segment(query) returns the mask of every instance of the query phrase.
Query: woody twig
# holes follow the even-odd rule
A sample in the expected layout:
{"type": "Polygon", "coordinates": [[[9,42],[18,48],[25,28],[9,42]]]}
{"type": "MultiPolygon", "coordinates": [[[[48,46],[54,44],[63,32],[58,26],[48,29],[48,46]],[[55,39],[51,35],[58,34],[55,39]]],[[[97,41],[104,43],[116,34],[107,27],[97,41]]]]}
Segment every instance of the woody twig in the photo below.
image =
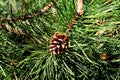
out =
{"type": "Polygon", "coordinates": [[[83,0],[78,0],[77,3],[77,12],[74,17],[74,20],[73,18],[69,26],[68,27],[67,32],[71,32],[71,31],[73,27],[77,21],[80,15],[81,17],[83,14],[83,0]]]}
{"type": "MultiPolygon", "coordinates": [[[[0,29],[4,29],[14,34],[20,35],[29,36],[27,33],[20,28],[12,28],[10,25],[6,24],[8,25],[2,24],[0,24],[0,29]]],[[[41,45],[43,45],[41,41],[37,38],[33,36],[30,37],[33,38],[35,42],[41,45]]]]}
{"type": "Polygon", "coordinates": [[[21,20],[32,19],[38,16],[41,16],[53,6],[53,3],[52,2],[50,3],[39,11],[39,12],[35,14],[25,15],[14,18],[1,18],[1,22],[8,21],[14,21],[21,20]]]}
{"type": "MultiPolygon", "coordinates": [[[[39,11],[39,12],[35,14],[25,15],[14,18],[15,17],[11,18],[1,18],[0,21],[3,22],[8,21],[6,22],[12,21],[16,21],[23,20],[32,19],[38,16],[41,16],[53,6],[53,3],[52,2],[50,3],[39,11]]],[[[26,34],[25,31],[19,28],[14,28],[7,24],[0,23],[0,29],[4,29],[14,34],[20,35],[24,35],[28,36],[27,32],[26,34]]],[[[40,40],[33,36],[33,40],[34,39],[36,43],[41,44],[43,43],[40,41],[40,40]]]]}
{"type": "Polygon", "coordinates": [[[12,27],[11,26],[7,24],[7,25],[1,23],[0,25],[0,29],[4,29],[14,34],[21,35],[25,35],[26,34],[22,29],[18,28],[17,29],[12,27]]]}
{"type": "MultiPolygon", "coordinates": [[[[43,14],[53,6],[53,3],[52,2],[50,3],[39,11],[38,13],[29,15],[25,15],[14,18],[1,18],[1,22],[8,21],[15,21],[20,20],[33,19],[34,17],[41,16],[43,14]]],[[[7,30],[8,31],[12,32],[13,33],[22,35],[26,33],[21,29],[17,29],[13,28],[9,25],[6,25],[2,23],[0,23],[0,30],[2,28],[7,30]]]]}

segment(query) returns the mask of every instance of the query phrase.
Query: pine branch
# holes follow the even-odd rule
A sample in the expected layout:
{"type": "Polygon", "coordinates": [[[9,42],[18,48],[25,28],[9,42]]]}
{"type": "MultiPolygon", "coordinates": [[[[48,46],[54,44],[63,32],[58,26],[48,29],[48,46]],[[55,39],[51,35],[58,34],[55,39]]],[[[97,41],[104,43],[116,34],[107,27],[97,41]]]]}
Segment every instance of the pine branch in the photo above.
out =
{"type": "Polygon", "coordinates": [[[47,11],[50,9],[51,9],[51,8],[53,5],[52,1],[51,3],[50,3],[39,11],[37,11],[39,12],[35,14],[25,15],[14,18],[1,18],[1,20],[0,18],[1,22],[8,21],[12,21],[23,20],[23,21],[28,19],[32,19],[36,17],[41,16],[47,11]]]}
{"type": "MultiPolygon", "coordinates": [[[[0,29],[2,29],[2,28],[14,34],[27,36],[29,37],[31,36],[29,35],[21,29],[19,28],[15,29],[17,28],[13,28],[9,25],[4,24],[0,24],[0,29]]],[[[43,45],[43,44],[40,40],[33,36],[30,37],[32,38],[33,38],[35,42],[41,45],[43,45]]]]}
{"type": "MultiPolygon", "coordinates": [[[[119,0],[111,1],[106,7],[106,0],[84,0],[84,9],[85,13],[83,15],[83,0],[78,0],[79,4],[74,0],[59,0],[56,4],[54,0],[51,5],[56,7],[51,9],[48,13],[44,15],[48,8],[41,9],[38,13],[27,15],[20,16],[15,18],[2,18],[0,25],[0,53],[0,65],[2,74],[0,74],[0,79],[18,79],[25,80],[23,79],[30,80],[28,79],[38,80],[36,79],[45,80],[89,80],[87,79],[94,80],[102,79],[109,80],[119,80],[119,71],[120,73],[119,65],[120,59],[119,54],[120,48],[119,43],[120,45],[119,37],[108,37],[110,32],[112,36],[117,35],[119,36],[120,31],[118,26],[119,22],[119,9],[120,4],[119,0]],[[51,48],[55,50],[55,51],[59,53],[62,48],[67,48],[66,50],[61,52],[62,53],[56,56],[50,54],[49,47],[49,39],[51,35],[55,32],[61,31],[65,31],[67,23],[68,24],[66,33],[67,32],[73,34],[68,37],[63,35],[63,33],[55,35],[51,45],[51,48]],[[18,39],[19,35],[25,35],[25,39],[28,36],[27,43],[21,43],[18,39]],[[16,36],[6,33],[7,31],[13,34],[18,34],[16,36]],[[68,49],[68,39],[66,45],[66,38],[69,38],[69,47],[68,49]],[[95,36],[95,33],[100,32],[100,36],[95,36]],[[56,14],[54,16],[49,14],[54,13],[54,10],[56,14]],[[58,41],[63,44],[59,46],[58,41]],[[114,29],[117,28],[116,30],[112,32],[112,29],[114,29]],[[77,3],[77,9],[74,8],[77,3]],[[33,42],[29,42],[32,38],[33,42]],[[14,40],[18,41],[19,43],[16,43],[14,40]],[[41,44],[39,46],[34,43],[41,44]],[[77,23],[76,27],[73,26],[77,23]],[[72,33],[71,32],[74,27],[74,29],[72,33]],[[8,61],[12,59],[14,61],[8,61]],[[43,17],[36,18],[40,16],[43,17]],[[29,22],[25,22],[25,20],[29,22]]],[[[24,0],[27,1],[31,1],[27,3],[35,7],[39,5],[37,5],[33,2],[38,0],[24,0]]],[[[51,0],[43,0],[39,3],[44,3],[51,0]]],[[[3,13],[1,14],[5,15],[4,8],[0,9],[3,13]]],[[[12,15],[8,13],[6,9],[7,16],[12,15]]],[[[13,13],[16,15],[18,13],[13,13]]],[[[30,7],[24,8],[26,9],[30,7]]],[[[29,8],[28,13],[30,9],[29,8]]]]}
{"type": "MultiPolygon", "coordinates": [[[[1,22],[8,21],[14,21],[21,20],[32,19],[38,16],[41,16],[53,6],[53,3],[52,2],[50,3],[39,11],[38,13],[29,15],[20,16],[16,18],[1,18],[1,20],[0,18],[1,22]]],[[[10,26],[11,25],[6,25],[2,23],[0,23],[0,29],[3,28],[13,33],[22,35],[26,33],[21,29],[15,29],[10,26]]]]}
{"type": "MultiPolygon", "coordinates": [[[[11,21],[14,21],[23,20],[23,21],[28,19],[32,19],[36,17],[41,16],[53,6],[53,3],[52,2],[50,3],[39,11],[38,13],[29,15],[25,15],[14,18],[1,18],[1,20],[0,18],[1,22],[9,21],[7,22],[11,21]]],[[[0,29],[2,29],[2,28],[14,34],[21,35],[28,35],[28,34],[24,32],[26,31],[21,30],[23,29],[17,28],[17,29],[10,26],[11,25],[5,25],[7,24],[0,23],[0,29]]],[[[32,38],[39,44],[42,44],[43,45],[41,41],[35,37],[32,38]]]]}
{"type": "Polygon", "coordinates": [[[78,0],[77,3],[77,11],[76,9],[77,12],[74,17],[74,19],[72,19],[71,23],[69,25],[67,30],[66,31],[67,33],[71,32],[71,31],[73,27],[77,21],[80,15],[80,18],[83,14],[83,0],[78,0]]]}
{"type": "Polygon", "coordinates": [[[0,27],[1,30],[2,28],[14,34],[21,35],[25,35],[26,34],[23,30],[19,28],[19,29],[14,28],[9,25],[3,24],[1,22],[0,27]]]}
{"type": "Polygon", "coordinates": [[[79,13],[76,13],[74,17],[74,20],[73,18],[69,26],[68,27],[67,32],[66,30],[67,33],[71,32],[73,27],[77,21],[79,16],[79,13]]]}

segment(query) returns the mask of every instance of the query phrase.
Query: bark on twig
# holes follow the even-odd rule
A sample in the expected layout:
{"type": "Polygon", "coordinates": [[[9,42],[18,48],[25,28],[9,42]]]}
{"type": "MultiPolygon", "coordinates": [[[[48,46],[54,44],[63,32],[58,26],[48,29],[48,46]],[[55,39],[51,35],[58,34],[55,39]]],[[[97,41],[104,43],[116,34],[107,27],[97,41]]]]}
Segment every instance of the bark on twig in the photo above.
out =
{"type": "Polygon", "coordinates": [[[77,22],[78,18],[78,17],[83,15],[83,0],[78,0],[77,3],[77,12],[74,17],[74,20],[73,18],[69,26],[68,27],[67,32],[66,30],[67,33],[71,32],[72,29],[76,22],[77,22]]]}
{"type": "Polygon", "coordinates": [[[7,24],[7,25],[0,23],[0,29],[4,29],[14,34],[21,35],[25,35],[26,34],[22,29],[18,28],[14,28],[7,24]]]}
{"type": "Polygon", "coordinates": [[[50,3],[39,11],[39,12],[35,14],[25,15],[14,18],[15,17],[11,18],[1,18],[1,22],[8,21],[14,21],[21,20],[32,19],[38,16],[41,16],[53,6],[53,3],[52,2],[50,3]]]}

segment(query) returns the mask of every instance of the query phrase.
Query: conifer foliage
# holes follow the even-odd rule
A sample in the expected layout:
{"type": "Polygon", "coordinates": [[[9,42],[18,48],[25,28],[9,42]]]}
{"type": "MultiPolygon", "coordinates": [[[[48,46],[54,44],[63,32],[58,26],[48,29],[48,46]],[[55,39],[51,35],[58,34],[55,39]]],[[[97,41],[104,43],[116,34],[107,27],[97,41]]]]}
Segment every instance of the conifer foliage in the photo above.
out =
{"type": "Polygon", "coordinates": [[[120,1],[118,0],[60,0],[0,0],[0,80],[58,80],[114,80],[120,80],[120,17],[120,1]],[[53,50],[56,55],[53,54],[53,50]]]}

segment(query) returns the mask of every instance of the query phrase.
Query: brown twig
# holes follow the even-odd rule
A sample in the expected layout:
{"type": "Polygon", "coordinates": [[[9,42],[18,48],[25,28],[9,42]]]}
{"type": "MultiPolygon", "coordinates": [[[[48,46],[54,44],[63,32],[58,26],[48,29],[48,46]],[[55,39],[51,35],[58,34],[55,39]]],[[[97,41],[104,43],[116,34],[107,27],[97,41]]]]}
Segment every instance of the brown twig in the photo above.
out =
{"type": "Polygon", "coordinates": [[[72,29],[78,19],[79,15],[80,14],[75,14],[74,19],[73,18],[69,26],[68,27],[67,31],[65,32],[69,32],[68,33],[72,31],[72,29]]]}
{"type": "MultiPolygon", "coordinates": [[[[52,2],[50,3],[39,11],[38,13],[29,15],[25,15],[14,18],[1,18],[1,20],[0,18],[1,22],[6,21],[15,21],[20,20],[33,19],[34,17],[41,16],[43,14],[53,6],[53,3],[52,2]]],[[[18,34],[25,34],[23,30],[21,29],[17,29],[13,28],[9,25],[6,25],[2,23],[0,23],[0,29],[3,28],[13,33],[18,34]]]]}
{"type": "MultiPolygon", "coordinates": [[[[25,15],[14,18],[15,17],[11,18],[1,18],[1,20],[0,18],[1,22],[8,21],[16,21],[21,20],[32,19],[38,16],[41,16],[53,6],[53,3],[52,2],[50,3],[39,11],[39,12],[35,14],[25,15]]],[[[10,26],[11,25],[0,23],[0,29],[4,29],[14,34],[21,35],[27,35],[27,33],[25,33],[22,29],[18,28],[17,29],[10,26]]],[[[41,45],[42,43],[40,40],[33,36],[33,38],[35,41],[37,43],[41,45]]]]}
{"type": "Polygon", "coordinates": [[[42,15],[47,11],[53,6],[53,3],[52,2],[50,3],[39,11],[39,12],[35,14],[25,15],[14,18],[1,18],[1,22],[6,21],[14,21],[21,20],[32,19],[38,16],[41,16],[42,15]]]}
{"type": "MultiPolygon", "coordinates": [[[[29,15],[25,15],[14,18],[1,18],[1,22],[8,21],[15,21],[20,20],[33,19],[34,17],[41,16],[43,14],[53,6],[53,3],[52,2],[50,3],[39,11],[38,13],[29,15]]],[[[0,24],[0,30],[1,28],[6,30],[14,34],[21,35],[26,35],[26,34],[22,29],[18,28],[17,29],[12,27],[11,26],[7,24],[8,25],[1,23],[0,24]]],[[[38,39],[34,39],[37,40],[38,43],[38,39]]]]}
{"type": "Polygon", "coordinates": [[[83,15],[83,0],[78,0],[77,5],[77,12],[74,17],[74,19],[72,19],[72,20],[69,26],[68,25],[67,33],[71,32],[71,31],[73,27],[77,21],[78,19],[78,17],[83,15]]]}
{"type": "MultiPolygon", "coordinates": [[[[15,29],[17,28],[12,28],[10,25],[0,24],[0,29],[4,29],[14,34],[21,35],[30,36],[21,29],[19,28],[15,29]]],[[[36,43],[42,45],[44,44],[37,38],[33,36],[30,37],[33,38],[36,43]]]]}
{"type": "Polygon", "coordinates": [[[11,26],[7,24],[7,25],[0,23],[0,29],[2,29],[2,28],[14,34],[21,35],[25,35],[26,34],[22,29],[18,28],[17,29],[12,27],[11,26]]]}

